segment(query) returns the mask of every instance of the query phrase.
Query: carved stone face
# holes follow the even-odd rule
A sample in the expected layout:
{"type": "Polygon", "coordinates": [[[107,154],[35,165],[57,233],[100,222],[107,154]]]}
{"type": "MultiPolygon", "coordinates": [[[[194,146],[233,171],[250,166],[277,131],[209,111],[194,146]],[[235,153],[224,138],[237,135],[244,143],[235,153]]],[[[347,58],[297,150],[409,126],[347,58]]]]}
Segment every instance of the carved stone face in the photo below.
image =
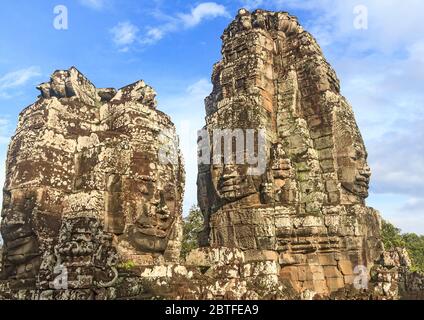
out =
{"type": "Polygon", "coordinates": [[[35,200],[32,194],[20,190],[16,190],[11,193],[7,192],[4,193],[2,217],[1,230],[5,245],[4,256],[4,263],[6,276],[10,278],[25,279],[30,279],[35,277],[40,264],[38,241],[34,231],[32,220],[33,209],[35,204],[35,200]]]}
{"type": "Polygon", "coordinates": [[[223,164],[225,165],[216,165],[212,166],[212,181],[215,189],[219,197],[227,203],[239,200],[251,195],[257,193],[256,180],[254,177],[247,174],[249,166],[247,165],[223,164]]]}
{"type": "Polygon", "coordinates": [[[362,144],[359,142],[345,146],[342,153],[338,155],[337,161],[340,168],[338,172],[339,178],[344,189],[362,198],[367,198],[370,180],[371,172],[367,162],[367,154],[362,144]]]}
{"type": "MultiPolygon", "coordinates": [[[[24,110],[20,118],[20,125],[9,149],[1,230],[4,241],[4,249],[2,255],[2,278],[13,279],[27,279],[41,287],[47,286],[54,275],[54,267],[57,262],[78,262],[82,259],[93,264],[93,259],[98,259],[96,249],[100,245],[109,247],[119,253],[119,259],[144,258],[161,258],[162,253],[165,260],[178,260],[182,230],[181,217],[181,201],[184,178],[184,171],[177,144],[175,129],[169,117],[156,109],[155,91],[141,80],[121,89],[98,89],[74,68],[68,70],[55,72],[49,82],[40,85],[41,99],[24,110]],[[158,157],[163,148],[177,159],[172,165],[161,165],[158,157]],[[26,120],[38,117],[36,126],[26,120]],[[103,236],[108,237],[108,241],[103,241],[103,236]]],[[[99,262],[98,266],[103,267],[111,259],[107,257],[99,262]]],[[[78,275],[79,271],[72,269],[71,276],[78,275]]]]}
{"type": "Polygon", "coordinates": [[[89,260],[95,252],[95,237],[100,229],[100,223],[95,219],[90,218],[76,218],[66,221],[62,227],[62,233],[59,240],[58,253],[67,258],[72,257],[88,257],[89,260]]]}
{"type": "Polygon", "coordinates": [[[335,149],[338,171],[338,176],[342,186],[345,191],[358,197],[364,199],[368,197],[368,192],[371,174],[371,171],[367,163],[367,154],[363,140],[356,124],[352,124],[349,128],[349,116],[353,118],[353,115],[348,111],[336,112],[336,116],[340,122],[339,126],[335,130],[335,149]]]}
{"type": "Polygon", "coordinates": [[[137,206],[134,224],[129,226],[128,231],[129,240],[137,249],[146,252],[159,252],[163,253],[166,249],[172,227],[175,220],[174,212],[176,207],[176,196],[175,189],[171,184],[159,189],[154,181],[141,181],[139,187],[141,195],[140,201],[137,206]]]}

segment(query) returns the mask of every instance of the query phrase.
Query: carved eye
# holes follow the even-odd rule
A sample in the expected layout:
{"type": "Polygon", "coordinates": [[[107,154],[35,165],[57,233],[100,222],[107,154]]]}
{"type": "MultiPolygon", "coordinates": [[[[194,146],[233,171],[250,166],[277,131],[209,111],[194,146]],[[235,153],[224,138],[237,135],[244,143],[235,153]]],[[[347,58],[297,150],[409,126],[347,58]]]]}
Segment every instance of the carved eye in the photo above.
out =
{"type": "Polygon", "coordinates": [[[364,153],[360,150],[356,150],[355,157],[356,160],[358,160],[364,157],[364,153]]]}

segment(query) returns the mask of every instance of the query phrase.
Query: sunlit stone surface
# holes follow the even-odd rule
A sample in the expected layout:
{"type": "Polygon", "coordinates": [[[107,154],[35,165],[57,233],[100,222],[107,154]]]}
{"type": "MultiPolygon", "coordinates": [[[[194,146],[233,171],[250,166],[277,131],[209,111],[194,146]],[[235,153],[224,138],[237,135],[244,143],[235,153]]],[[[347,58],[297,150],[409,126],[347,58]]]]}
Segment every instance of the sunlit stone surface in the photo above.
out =
{"type": "Polygon", "coordinates": [[[50,81],[39,86],[41,94],[38,100],[21,112],[18,127],[9,147],[3,205],[1,230],[4,241],[4,249],[2,261],[3,278],[18,280],[27,287],[50,288],[55,278],[55,267],[67,268],[70,288],[83,288],[113,280],[116,275],[118,261],[132,261],[136,264],[159,264],[178,261],[182,234],[182,203],[184,180],[184,171],[178,148],[178,139],[169,117],[156,109],[155,91],[141,80],[121,89],[98,89],[75,68],[63,71],[55,71],[50,81]],[[161,154],[170,161],[159,158],[161,154]]]}
{"type": "MultiPolygon", "coordinates": [[[[290,280],[298,291],[309,289],[326,295],[352,284],[355,266],[371,267],[382,251],[379,213],[365,205],[371,172],[367,164],[367,153],[351,107],[340,93],[339,81],[334,71],[325,59],[315,39],[298,24],[297,19],[286,13],[256,10],[253,14],[241,9],[236,18],[224,32],[223,39],[222,60],[214,66],[212,79],[214,87],[212,93],[206,100],[206,126],[212,142],[215,129],[265,129],[266,170],[259,175],[248,175],[249,164],[215,164],[211,155],[211,165],[199,165],[198,196],[206,221],[202,242],[204,246],[222,246],[239,248],[246,252],[269,250],[277,253],[281,277],[290,280]]],[[[233,150],[235,159],[237,150],[233,150]]]]}

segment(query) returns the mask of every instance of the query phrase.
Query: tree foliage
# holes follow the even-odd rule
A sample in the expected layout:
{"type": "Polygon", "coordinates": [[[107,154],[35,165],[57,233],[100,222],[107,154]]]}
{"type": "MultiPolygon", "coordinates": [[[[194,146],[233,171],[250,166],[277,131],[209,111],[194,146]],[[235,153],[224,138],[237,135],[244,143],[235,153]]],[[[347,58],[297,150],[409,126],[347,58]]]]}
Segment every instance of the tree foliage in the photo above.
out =
{"type": "Polygon", "coordinates": [[[382,223],[382,240],[386,249],[390,249],[400,247],[406,247],[403,237],[401,233],[401,229],[395,227],[395,226],[388,222],[383,220],[382,223]]]}
{"type": "Polygon", "coordinates": [[[198,207],[194,206],[190,209],[188,216],[184,219],[183,234],[183,238],[181,255],[184,259],[190,251],[199,247],[198,244],[198,234],[203,228],[203,216],[201,211],[198,207]]]}
{"type": "Polygon", "coordinates": [[[414,233],[410,233],[402,234],[401,230],[397,228],[387,221],[383,221],[382,230],[382,239],[386,249],[390,249],[398,247],[402,247],[406,248],[410,256],[412,263],[412,267],[413,271],[424,272],[424,236],[420,236],[414,233]]]}

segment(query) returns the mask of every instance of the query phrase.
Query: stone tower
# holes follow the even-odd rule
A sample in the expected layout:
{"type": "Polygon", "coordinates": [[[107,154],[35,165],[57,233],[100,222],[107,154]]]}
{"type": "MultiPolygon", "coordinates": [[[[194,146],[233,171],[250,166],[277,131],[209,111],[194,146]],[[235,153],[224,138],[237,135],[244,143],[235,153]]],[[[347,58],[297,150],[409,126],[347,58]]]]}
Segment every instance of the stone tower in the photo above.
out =
{"type": "Polygon", "coordinates": [[[116,265],[130,261],[136,265],[151,265],[178,261],[182,234],[182,204],[184,180],[184,171],[174,126],[169,117],[156,109],[155,91],[141,80],[121,89],[98,89],[74,67],[68,70],[54,72],[50,81],[39,86],[41,94],[36,102],[22,111],[16,132],[9,146],[1,228],[4,244],[2,260],[2,277],[21,288],[51,289],[58,272],[66,267],[69,290],[100,287],[117,279],[116,265]]]}
{"type": "Polygon", "coordinates": [[[314,38],[300,26],[296,18],[286,13],[257,10],[251,13],[241,8],[236,18],[223,33],[222,60],[214,66],[212,78],[213,91],[206,99],[206,129],[211,151],[210,161],[199,164],[198,185],[198,200],[205,218],[205,228],[201,240],[203,246],[239,248],[246,252],[272,251],[278,253],[281,277],[290,280],[295,288],[300,291],[307,289],[323,294],[329,294],[352,284],[361,267],[371,267],[382,251],[380,236],[380,220],[378,212],[365,206],[371,172],[367,164],[367,153],[351,107],[340,93],[339,81],[314,38]],[[252,174],[252,162],[247,163],[248,152],[254,152],[253,158],[264,162],[264,170],[252,174]],[[255,149],[249,151],[247,147],[249,133],[256,129],[255,149]],[[223,156],[222,145],[230,147],[233,156],[228,159],[223,156]],[[223,129],[227,132],[221,135],[228,141],[227,146],[214,136],[223,129]],[[235,159],[241,154],[245,163],[235,159]],[[261,159],[260,150],[264,152],[261,159]]]}
{"type": "Polygon", "coordinates": [[[75,68],[54,72],[50,81],[39,86],[41,94],[36,102],[23,110],[8,152],[1,227],[4,243],[0,267],[0,299],[227,299],[231,300],[336,298],[341,299],[393,299],[409,289],[409,296],[422,296],[422,277],[409,272],[410,262],[405,250],[383,251],[380,234],[381,224],[378,212],[366,206],[370,176],[366,150],[351,107],[342,95],[336,74],[327,62],[314,38],[300,26],[295,18],[286,13],[257,10],[252,13],[242,9],[223,34],[222,60],[213,67],[213,91],[206,99],[206,125],[200,137],[198,188],[198,200],[205,219],[205,227],[200,238],[201,246],[180,259],[184,170],[174,126],[169,117],[156,109],[155,91],[141,80],[121,89],[98,89],[75,68]]]}

